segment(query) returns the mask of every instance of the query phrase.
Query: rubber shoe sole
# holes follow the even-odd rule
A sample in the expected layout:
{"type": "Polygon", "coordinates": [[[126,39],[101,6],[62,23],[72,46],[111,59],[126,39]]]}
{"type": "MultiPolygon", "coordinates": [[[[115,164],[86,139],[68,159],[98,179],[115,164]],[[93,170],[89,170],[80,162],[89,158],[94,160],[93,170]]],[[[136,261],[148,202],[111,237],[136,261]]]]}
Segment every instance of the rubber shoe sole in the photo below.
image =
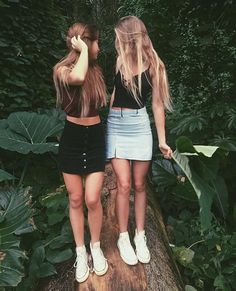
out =
{"type": "Polygon", "coordinates": [[[149,263],[151,258],[150,259],[150,255],[148,259],[144,260],[139,257],[137,253],[136,254],[139,261],[140,262],[145,264],[149,263]]]}
{"type": "Polygon", "coordinates": [[[79,277],[76,276],[76,281],[80,283],[81,283],[85,281],[86,281],[89,276],[90,271],[89,273],[89,268],[88,266],[87,271],[84,276],[79,278],[79,277]]]}
{"type": "Polygon", "coordinates": [[[96,275],[101,276],[103,275],[107,272],[108,268],[108,264],[106,260],[105,268],[103,270],[99,271],[94,268],[93,269],[96,275]]]}

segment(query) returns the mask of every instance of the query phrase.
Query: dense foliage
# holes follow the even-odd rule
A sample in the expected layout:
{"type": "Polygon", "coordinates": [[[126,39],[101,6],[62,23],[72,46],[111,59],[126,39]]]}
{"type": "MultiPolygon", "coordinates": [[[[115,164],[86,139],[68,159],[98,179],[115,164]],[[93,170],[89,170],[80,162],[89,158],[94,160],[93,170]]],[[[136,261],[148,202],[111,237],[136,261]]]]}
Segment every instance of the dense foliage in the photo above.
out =
{"type": "MultiPolygon", "coordinates": [[[[17,193],[26,193],[25,200],[18,212],[24,210],[33,223],[26,228],[23,220],[21,226],[17,224],[6,237],[14,237],[15,241],[6,251],[0,253],[0,260],[4,260],[4,252],[16,255],[15,266],[10,277],[11,281],[2,283],[0,285],[15,285],[19,283],[25,270],[26,276],[18,286],[18,290],[28,290],[29,286],[36,287],[39,279],[56,273],[55,264],[71,257],[73,244],[67,210],[65,189],[60,186],[62,182],[57,170],[57,139],[63,124],[63,114],[51,109],[55,107],[55,93],[52,80],[52,69],[55,63],[66,54],[65,37],[67,29],[74,21],[94,22],[99,25],[101,53],[98,60],[103,70],[109,94],[112,90],[115,64],[114,33],[114,25],[120,17],[131,14],[138,16],[144,21],[157,52],[166,64],[175,111],[167,116],[168,143],[176,150],[175,162],[162,161],[156,146],[158,142],[153,127],[155,148],[152,172],[154,184],[158,192],[174,253],[179,264],[186,284],[194,286],[198,290],[231,290],[236,285],[232,260],[235,256],[235,233],[236,209],[235,204],[236,182],[235,178],[236,168],[236,108],[234,98],[235,87],[236,33],[234,24],[236,4],[233,0],[215,1],[194,0],[174,1],[158,0],[90,1],[40,0],[0,0],[1,19],[0,42],[1,55],[0,60],[1,71],[0,104],[0,179],[3,190],[0,202],[0,226],[12,223],[6,211],[9,201],[19,198],[17,193]],[[211,156],[189,150],[191,141],[195,144],[208,145],[219,147],[211,156]],[[39,120],[43,124],[49,124],[49,129],[39,130],[39,120]],[[186,149],[187,155],[180,149],[188,140],[186,149]],[[32,140],[31,134],[35,128],[37,133],[32,140]],[[15,120],[19,118],[23,122],[21,127],[15,120]],[[33,121],[32,127],[28,127],[31,117],[33,121]],[[30,191],[25,187],[29,185],[33,188],[30,191]],[[29,134],[25,132],[25,128],[29,129],[29,134]],[[182,135],[189,137],[178,139],[182,135]],[[185,142],[178,146],[180,140],[185,142]],[[33,111],[41,114],[25,112],[33,111]]],[[[11,259],[3,264],[6,269],[12,263],[11,259]]],[[[107,112],[106,108],[102,113],[105,120],[107,112]]]]}

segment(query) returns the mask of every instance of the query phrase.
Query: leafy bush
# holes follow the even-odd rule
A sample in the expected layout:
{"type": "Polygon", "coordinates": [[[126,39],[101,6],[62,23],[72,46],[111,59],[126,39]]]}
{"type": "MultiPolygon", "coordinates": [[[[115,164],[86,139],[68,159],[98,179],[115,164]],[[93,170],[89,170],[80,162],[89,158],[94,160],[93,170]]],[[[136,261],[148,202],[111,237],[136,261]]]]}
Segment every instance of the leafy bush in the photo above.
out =
{"type": "Polygon", "coordinates": [[[194,201],[193,190],[196,193],[200,208],[199,212],[202,230],[205,230],[210,227],[212,215],[211,211],[212,203],[214,200],[222,217],[226,219],[228,212],[228,192],[223,178],[219,174],[219,165],[220,161],[224,156],[217,147],[203,146],[193,146],[190,140],[185,137],[180,137],[176,142],[176,146],[177,148],[172,157],[179,167],[175,170],[176,167],[171,166],[171,162],[164,163],[154,162],[153,167],[153,179],[156,184],[157,182],[157,189],[159,192],[159,186],[161,191],[166,190],[165,188],[170,188],[172,193],[179,193],[179,197],[189,200],[194,201]],[[188,184],[190,183],[192,187],[188,184]]]}
{"type": "Polygon", "coordinates": [[[62,33],[68,28],[65,22],[65,17],[62,16],[52,0],[48,1],[30,1],[23,0],[19,1],[0,1],[1,25],[0,39],[1,57],[0,64],[1,68],[0,75],[1,82],[0,95],[0,111],[4,114],[1,117],[5,116],[14,111],[35,110],[41,107],[50,108],[55,106],[55,101],[52,78],[52,67],[63,55],[65,47],[62,33]]]}
{"type": "Polygon", "coordinates": [[[211,228],[206,231],[208,232],[201,233],[198,217],[195,216],[187,210],[183,210],[180,214],[178,220],[170,216],[168,219],[168,227],[173,236],[173,242],[176,245],[171,245],[174,255],[182,270],[185,276],[186,283],[192,285],[198,289],[196,290],[215,290],[230,291],[234,290],[236,284],[235,269],[236,243],[236,233],[228,234],[225,228],[214,218],[211,228]]]}
{"type": "Polygon", "coordinates": [[[27,264],[25,264],[26,274],[27,274],[22,282],[18,285],[17,290],[34,290],[37,286],[40,278],[48,277],[57,273],[55,266],[55,264],[60,263],[71,258],[73,254],[71,249],[74,245],[74,241],[68,214],[68,200],[65,186],[57,188],[55,192],[49,193],[40,197],[36,204],[35,210],[34,221],[37,229],[31,234],[25,236],[22,243],[28,251],[29,260],[27,264]]]}
{"type": "MultiPolygon", "coordinates": [[[[41,114],[29,112],[17,112],[10,114],[8,118],[0,121],[0,147],[4,148],[7,152],[12,151],[13,159],[15,151],[21,154],[21,158],[23,161],[22,154],[26,155],[25,163],[21,170],[21,176],[19,184],[25,184],[25,178],[30,178],[30,185],[33,186],[32,191],[32,200],[34,204],[34,214],[30,211],[29,198],[25,194],[23,190],[12,190],[6,183],[5,187],[7,190],[0,192],[0,208],[1,212],[0,223],[1,228],[0,233],[1,241],[0,239],[1,258],[2,262],[1,267],[1,271],[3,275],[0,280],[1,286],[17,286],[17,290],[30,290],[37,286],[39,278],[41,278],[56,274],[55,264],[73,257],[71,247],[73,243],[73,237],[70,225],[67,206],[68,200],[66,193],[65,188],[60,188],[55,192],[43,196],[41,192],[37,193],[37,189],[34,184],[33,177],[38,168],[43,167],[44,159],[40,158],[40,163],[36,163],[36,167],[31,168],[29,165],[30,158],[32,163],[36,158],[36,154],[57,153],[58,142],[57,138],[60,134],[64,123],[64,119],[61,112],[54,110],[52,111],[46,111],[41,114]],[[34,230],[29,224],[30,217],[34,230]]],[[[16,178],[5,171],[0,170],[0,180],[3,181],[15,179],[16,178]]],[[[47,188],[53,187],[53,181],[50,179],[50,185],[47,184],[43,186],[47,188]]],[[[41,179],[37,173],[37,182],[41,179]]],[[[50,175],[46,172],[44,167],[45,175],[50,175]]],[[[43,176],[41,171],[40,175],[43,176]]]]}

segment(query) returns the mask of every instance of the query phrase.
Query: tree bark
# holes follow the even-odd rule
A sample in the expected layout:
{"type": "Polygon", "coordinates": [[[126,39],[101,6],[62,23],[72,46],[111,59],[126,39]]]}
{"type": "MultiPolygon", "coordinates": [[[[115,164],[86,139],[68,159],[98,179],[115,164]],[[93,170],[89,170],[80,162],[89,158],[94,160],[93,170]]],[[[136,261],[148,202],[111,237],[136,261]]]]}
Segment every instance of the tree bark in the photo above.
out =
{"type": "MultiPolygon", "coordinates": [[[[72,265],[72,260],[67,267],[67,271],[61,270],[54,282],[52,279],[44,290],[57,291],[61,290],[92,291],[159,291],[180,291],[184,290],[180,275],[172,256],[168,242],[168,239],[160,210],[156,204],[154,197],[154,193],[149,182],[147,186],[148,196],[148,203],[146,215],[146,229],[147,242],[151,255],[151,261],[148,265],[139,263],[135,266],[129,266],[124,263],[120,257],[116,243],[118,238],[119,231],[115,213],[116,185],[115,177],[110,164],[107,164],[102,199],[104,214],[104,219],[101,236],[101,246],[105,256],[108,260],[109,266],[109,270],[104,276],[98,277],[95,273],[91,273],[88,279],[84,283],[80,284],[74,281],[74,271],[72,265]]],[[[134,219],[134,212],[133,193],[131,193],[130,202],[130,227],[129,231],[132,243],[135,228],[134,219]]],[[[89,256],[90,260],[91,265],[91,256],[89,256]]]]}

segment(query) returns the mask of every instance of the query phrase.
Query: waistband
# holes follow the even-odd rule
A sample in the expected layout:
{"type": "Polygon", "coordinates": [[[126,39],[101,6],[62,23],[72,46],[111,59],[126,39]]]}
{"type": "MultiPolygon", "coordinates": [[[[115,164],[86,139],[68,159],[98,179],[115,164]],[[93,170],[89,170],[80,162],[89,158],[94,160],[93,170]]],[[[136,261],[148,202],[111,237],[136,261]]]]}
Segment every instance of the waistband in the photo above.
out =
{"type": "Polygon", "coordinates": [[[83,128],[85,129],[94,128],[98,127],[102,125],[102,124],[101,120],[99,123],[88,125],[84,125],[75,123],[70,121],[66,119],[65,120],[65,125],[68,125],[66,126],[77,128],[75,127],[79,128],[83,129],[83,128]]]}
{"type": "Polygon", "coordinates": [[[124,116],[137,115],[146,115],[147,113],[146,107],[145,107],[138,109],[129,109],[123,108],[121,107],[120,109],[116,109],[110,108],[109,110],[109,114],[120,116],[124,116]]]}

